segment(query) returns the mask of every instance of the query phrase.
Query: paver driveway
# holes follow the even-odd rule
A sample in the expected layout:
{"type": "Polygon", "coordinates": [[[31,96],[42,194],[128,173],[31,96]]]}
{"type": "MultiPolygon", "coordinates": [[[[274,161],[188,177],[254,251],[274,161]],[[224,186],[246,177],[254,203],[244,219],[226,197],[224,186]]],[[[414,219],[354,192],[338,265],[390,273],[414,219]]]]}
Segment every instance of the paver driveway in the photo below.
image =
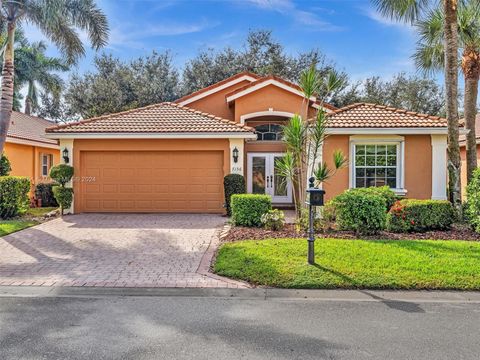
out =
{"type": "Polygon", "coordinates": [[[226,219],[218,215],[194,214],[81,214],[67,216],[0,238],[0,285],[86,286],[139,287],[238,287],[242,284],[206,273],[212,251],[210,243],[226,219]]]}

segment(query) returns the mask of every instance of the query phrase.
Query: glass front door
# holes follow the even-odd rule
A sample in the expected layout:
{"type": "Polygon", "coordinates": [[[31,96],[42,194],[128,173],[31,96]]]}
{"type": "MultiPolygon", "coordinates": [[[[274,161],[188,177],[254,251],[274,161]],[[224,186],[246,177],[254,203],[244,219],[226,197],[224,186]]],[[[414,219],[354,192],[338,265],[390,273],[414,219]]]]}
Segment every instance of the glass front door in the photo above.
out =
{"type": "Polygon", "coordinates": [[[248,160],[248,178],[247,187],[249,193],[260,194],[267,194],[271,196],[273,203],[292,203],[292,189],[290,181],[278,173],[276,169],[276,164],[284,155],[280,153],[249,153],[247,158],[248,160]]]}

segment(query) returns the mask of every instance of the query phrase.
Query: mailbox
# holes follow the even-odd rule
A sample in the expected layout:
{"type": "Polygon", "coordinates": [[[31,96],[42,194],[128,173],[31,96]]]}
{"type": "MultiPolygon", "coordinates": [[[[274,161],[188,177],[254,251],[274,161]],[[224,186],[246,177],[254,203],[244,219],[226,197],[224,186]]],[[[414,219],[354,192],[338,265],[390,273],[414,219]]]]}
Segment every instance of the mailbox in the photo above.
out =
{"type": "Polygon", "coordinates": [[[315,188],[313,184],[314,180],[312,177],[310,180],[310,187],[306,190],[309,196],[308,203],[309,205],[314,206],[323,206],[324,204],[324,197],[325,191],[321,189],[315,188]]]}

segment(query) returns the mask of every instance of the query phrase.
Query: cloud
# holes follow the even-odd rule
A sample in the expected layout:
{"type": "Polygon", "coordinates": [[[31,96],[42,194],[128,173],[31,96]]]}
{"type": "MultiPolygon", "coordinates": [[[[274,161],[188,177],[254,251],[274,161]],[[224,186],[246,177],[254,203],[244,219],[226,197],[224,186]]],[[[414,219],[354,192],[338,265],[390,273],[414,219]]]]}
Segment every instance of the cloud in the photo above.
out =
{"type": "Polygon", "coordinates": [[[252,4],[265,10],[278,12],[283,15],[291,17],[296,22],[300,24],[310,26],[308,30],[323,31],[337,31],[342,30],[342,27],[334,25],[319,18],[317,14],[313,12],[304,10],[297,8],[296,4],[291,0],[247,0],[252,4]]]}
{"type": "Polygon", "coordinates": [[[372,8],[361,8],[360,10],[363,15],[380,24],[384,26],[390,27],[394,27],[404,31],[411,32],[415,31],[412,25],[402,22],[396,21],[387,17],[382,16],[379,12],[372,8]]]}

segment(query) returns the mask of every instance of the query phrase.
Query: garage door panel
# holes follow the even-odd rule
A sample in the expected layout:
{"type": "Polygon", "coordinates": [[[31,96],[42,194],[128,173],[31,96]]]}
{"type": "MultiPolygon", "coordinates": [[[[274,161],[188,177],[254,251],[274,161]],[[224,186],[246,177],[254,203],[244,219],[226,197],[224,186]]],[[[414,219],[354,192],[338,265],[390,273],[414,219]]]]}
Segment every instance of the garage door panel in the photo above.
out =
{"type": "Polygon", "coordinates": [[[90,176],[96,179],[93,183],[81,183],[81,191],[79,195],[81,211],[90,212],[223,212],[223,151],[207,151],[185,152],[181,151],[115,152],[81,152],[81,176],[90,176]]]}

